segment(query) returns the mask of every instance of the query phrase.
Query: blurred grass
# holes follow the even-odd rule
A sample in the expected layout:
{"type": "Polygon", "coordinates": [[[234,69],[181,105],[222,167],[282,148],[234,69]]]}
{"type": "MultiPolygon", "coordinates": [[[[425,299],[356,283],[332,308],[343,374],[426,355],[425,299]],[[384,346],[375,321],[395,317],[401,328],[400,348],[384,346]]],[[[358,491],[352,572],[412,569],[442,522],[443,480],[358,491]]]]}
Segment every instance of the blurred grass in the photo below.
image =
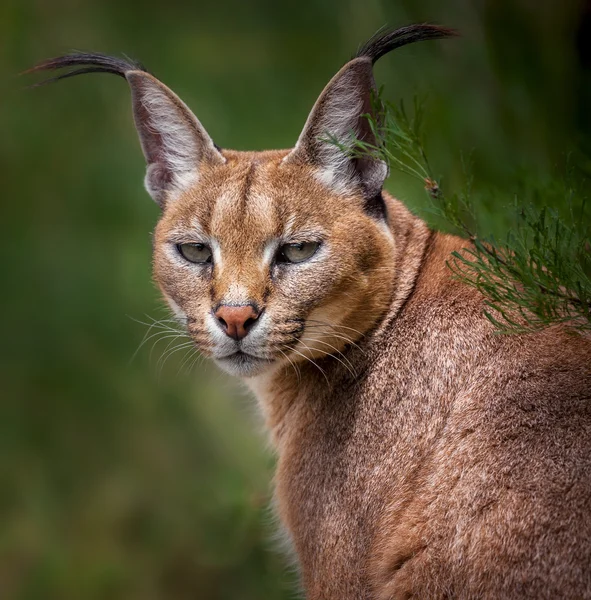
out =
{"type": "MultiPolygon", "coordinates": [[[[2,176],[2,316],[0,428],[0,598],[21,600],[136,599],[268,600],[293,597],[293,579],[271,541],[274,528],[268,510],[272,464],[252,399],[208,365],[198,365],[190,374],[178,373],[184,355],[172,355],[160,374],[155,365],[167,342],[150,354],[149,344],[129,363],[147,328],[134,321],[164,314],[150,278],[150,234],[159,212],[142,188],[144,165],[132,123],[128,90],[120,79],[98,75],[32,91],[22,90],[32,79],[15,75],[42,59],[73,49],[126,53],[142,61],[190,105],[219,145],[243,150],[292,146],[320,89],[360,44],[385,22],[393,26],[430,20],[461,29],[464,38],[406,48],[382,60],[375,73],[390,100],[428,94],[430,156],[452,185],[461,175],[461,155],[474,149],[475,174],[480,186],[508,187],[517,168],[542,175],[561,161],[572,140],[585,138],[588,119],[580,104],[590,95],[584,53],[574,42],[589,5],[573,0],[562,2],[436,0],[287,2],[227,0],[223,3],[150,2],[5,0],[0,6],[0,165],[2,176]]],[[[412,207],[420,206],[424,194],[415,184],[396,173],[387,187],[412,207]]],[[[482,207],[493,223],[502,207],[482,207]]]]}

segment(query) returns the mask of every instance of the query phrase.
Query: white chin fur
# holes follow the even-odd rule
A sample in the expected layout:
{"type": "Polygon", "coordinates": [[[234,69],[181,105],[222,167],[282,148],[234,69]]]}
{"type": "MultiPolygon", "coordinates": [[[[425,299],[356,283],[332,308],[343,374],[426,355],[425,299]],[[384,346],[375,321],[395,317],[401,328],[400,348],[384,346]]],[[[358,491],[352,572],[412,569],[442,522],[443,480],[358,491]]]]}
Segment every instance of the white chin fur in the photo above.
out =
{"type": "Polygon", "coordinates": [[[231,375],[241,377],[253,377],[259,375],[268,370],[273,366],[274,362],[244,355],[235,355],[231,357],[222,359],[214,359],[220,369],[231,375]]]}

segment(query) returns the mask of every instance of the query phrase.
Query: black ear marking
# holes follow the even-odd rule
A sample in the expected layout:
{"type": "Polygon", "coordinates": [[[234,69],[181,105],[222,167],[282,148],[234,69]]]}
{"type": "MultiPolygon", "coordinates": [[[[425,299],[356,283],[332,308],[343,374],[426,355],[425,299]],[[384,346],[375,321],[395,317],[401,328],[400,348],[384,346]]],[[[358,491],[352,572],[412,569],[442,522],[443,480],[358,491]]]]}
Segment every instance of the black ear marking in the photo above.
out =
{"type": "Polygon", "coordinates": [[[38,64],[32,68],[24,72],[25,74],[43,71],[50,71],[66,69],[72,69],[54,77],[35,83],[30,87],[38,87],[67,78],[88,73],[110,73],[125,78],[127,73],[131,71],[138,71],[149,73],[149,71],[140,63],[128,58],[124,59],[110,56],[98,53],[86,53],[76,52],[70,54],[46,60],[38,64]]]}
{"type": "Polygon", "coordinates": [[[458,36],[459,34],[456,30],[435,25],[429,24],[416,24],[393,30],[381,29],[364,44],[360,48],[353,58],[360,58],[365,57],[370,58],[373,64],[383,56],[393,50],[412,43],[458,36]]]}

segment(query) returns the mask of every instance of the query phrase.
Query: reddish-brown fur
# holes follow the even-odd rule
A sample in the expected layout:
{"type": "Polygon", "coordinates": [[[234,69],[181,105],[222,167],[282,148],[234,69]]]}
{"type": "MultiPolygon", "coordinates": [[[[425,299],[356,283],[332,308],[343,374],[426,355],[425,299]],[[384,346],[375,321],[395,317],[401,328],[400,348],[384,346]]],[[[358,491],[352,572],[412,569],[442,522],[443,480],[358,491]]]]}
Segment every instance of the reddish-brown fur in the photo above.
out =
{"type": "MultiPolygon", "coordinates": [[[[591,598],[591,454],[591,344],[556,328],[537,334],[510,337],[497,335],[482,314],[482,298],[472,289],[451,279],[445,264],[452,250],[464,247],[464,240],[432,233],[421,266],[413,270],[414,288],[406,291],[403,307],[392,306],[378,327],[361,342],[362,351],[353,349],[347,354],[362,376],[354,379],[341,365],[323,361],[332,385],[328,388],[310,366],[305,389],[298,388],[291,372],[271,382],[264,397],[281,417],[275,428],[280,431],[277,494],[281,515],[295,541],[309,598],[374,598],[382,600],[409,598],[591,598]]],[[[416,240],[406,250],[416,252],[416,240]]]]}
{"type": "Polygon", "coordinates": [[[125,75],[132,88],[136,123],[148,165],[147,188],[163,210],[154,238],[154,278],[198,348],[232,373],[244,375],[260,402],[278,457],[276,484],[277,510],[298,557],[307,598],[317,600],[591,598],[591,342],[556,326],[534,334],[502,336],[483,315],[483,296],[454,278],[446,264],[452,252],[468,245],[464,239],[435,233],[387,194],[379,195],[387,169],[378,159],[351,159],[318,137],[325,130],[347,145],[349,132],[373,142],[360,113],[367,110],[372,83],[371,64],[391,48],[406,42],[450,35],[438,27],[420,25],[381,35],[370,43],[332,79],[315,106],[293,151],[239,152],[218,150],[193,114],[169,89],[135,65],[98,55],[83,55],[47,61],[42,68],[84,65],[125,75]],[[230,337],[220,326],[218,316],[238,312],[258,316],[248,335],[230,337]],[[281,260],[283,244],[320,243],[316,252],[298,264],[281,260]],[[211,259],[200,263],[184,259],[181,245],[194,243],[211,250],[211,259]]]}

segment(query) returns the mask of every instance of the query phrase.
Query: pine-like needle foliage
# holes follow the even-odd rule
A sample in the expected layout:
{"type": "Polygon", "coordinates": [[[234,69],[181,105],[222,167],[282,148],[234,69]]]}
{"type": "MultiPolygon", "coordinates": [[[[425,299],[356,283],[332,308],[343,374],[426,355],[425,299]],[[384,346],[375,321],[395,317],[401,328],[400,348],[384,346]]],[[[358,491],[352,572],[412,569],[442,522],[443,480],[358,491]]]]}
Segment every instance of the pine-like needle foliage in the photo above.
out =
{"type": "Polygon", "coordinates": [[[349,144],[344,145],[333,138],[328,139],[352,156],[373,155],[386,161],[391,167],[407,174],[420,181],[428,194],[427,220],[442,223],[467,239],[463,252],[454,252],[447,263],[455,276],[481,291],[485,298],[485,316],[503,333],[529,332],[560,323],[580,333],[591,332],[591,231],[585,209],[585,197],[576,184],[573,170],[560,180],[545,184],[542,188],[530,183],[514,199],[512,209],[507,210],[506,221],[513,225],[501,240],[482,232],[477,222],[482,202],[474,192],[472,178],[465,167],[465,184],[460,191],[444,191],[432,170],[425,148],[423,129],[424,105],[415,99],[412,114],[407,113],[402,102],[399,106],[381,101],[380,93],[374,101],[374,116],[365,114],[379,144],[373,145],[353,137],[349,144]]]}

